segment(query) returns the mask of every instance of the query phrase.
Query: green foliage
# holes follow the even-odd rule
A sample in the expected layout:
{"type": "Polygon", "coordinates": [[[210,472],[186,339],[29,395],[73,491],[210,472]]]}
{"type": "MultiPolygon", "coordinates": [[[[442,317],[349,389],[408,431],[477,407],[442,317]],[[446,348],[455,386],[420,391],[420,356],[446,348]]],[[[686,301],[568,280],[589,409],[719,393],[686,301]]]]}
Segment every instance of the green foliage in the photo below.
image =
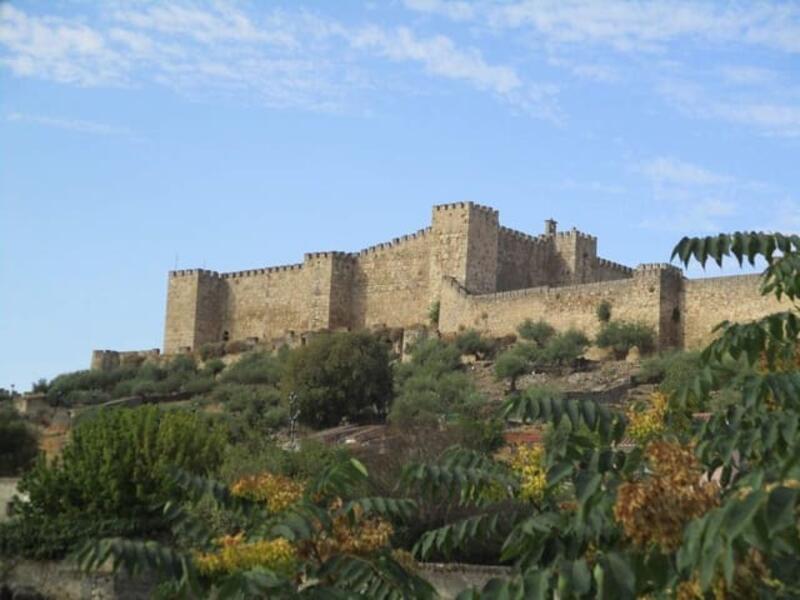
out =
{"type": "MultiPolygon", "coordinates": [[[[369,597],[393,599],[411,598],[432,599],[436,593],[428,583],[408,571],[393,558],[388,548],[379,548],[367,555],[339,553],[325,559],[313,553],[295,565],[296,572],[280,573],[262,568],[238,572],[219,578],[201,577],[192,554],[155,542],[143,542],[112,538],[86,545],[77,555],[78,562],[84,569],[97,569],[110,558],[113,567],[135,573],[147,568],[156,570],[173,582],[172,590],[179,597],[239,598],[244,597],[295,598],[326,598],[369,597]]],[[[176,474],[175,481],[189,497],[210,497],[223,508],[248,511],[260,526],[250,539],[273,539],[279,536],[301,547],[320,538],[332,538],[334,525],[342,519],[350,520],[359,515],[394,520],[410,518],[416,505],[408,500],[354,495],[359,490],[369,488],[369,479],[365,467],[353,458],[332,464],[323,470],[307,485],[305,497],[291,508],[275,516],[268,516],[259,505],[231,496],[225,487],[215,482],[181,473],[176,474]],[[351,498],[337,508],[330,509],[331,498],[351,498]]],[[[178,507],[171,512],[183,523],[189,515],[178,507]]],[[[201,532],[204,524],[198,521],[194,526],[201,532]]]]}
{"type": "MultiPolygon", "coordinates": [[[[622,451],[618,443],[626,437],[626,417],[603,405],[587,401],[567,400],[541,390],[512,396],[505,407],[508,419],[541,422],[551,428],[545,453],[546,485],[540,505],[520,512],[505,539],[499,560],[513,561],[517,574],[507,581],[493,580],[482,589],[465,592],[460,598],[556,597],[595,598],[679,597],[788,598],[800,595],[798,511],[800,507],[800,348],[800,320],[794,308],[750,322],[717,326],[717,338],[701,353],[671,354],[645,363],[642,376],[662,379],[663,391],[672,393],[665,424],[683,421],[697,405],[713,407],[712,417],[689,428],[670,428],[657,443],[622,451]],[[718,476],[720,487],[701,481],[702,473],[718,476]],[[737,401],[714,402],[719,393],[737,401]]],[[[714,259],[718,264],[726,255],[753,263],[759,255],[767,261],[761,293],[792,299],[800,297],[800,237],[771,234],[739,233],[705,238],[684,238],[674,250],[682,261],[714,259]]],[[[451,462],[414,467],[415,485],[425,485],[471,501],[470,491],[497,474],[496,465],[475,459],[469,468],[451,462]]],[[[467,521],[453,521],[423,536],[416,550],[422,557],[437,549],[451,550],[502,534],[495,525],[489,506],[467,521]]]]}
{"type": "Polygon", "coordinates": [[[223,357],[226,353],[225,350],[225,342],[210,342],[199,346],[198,353],[202,361],[208,361],[212,359],[223,357]]]}
{"type": "Polygon", "coordinates": [[[500,379],[508,379],[512,390],[516,390],[516,383],[518,378],[526,374],[531,372],[531,361],[516,347],[501,354],[497,359],[494,366],[496,376],[500,379]]]}
{"type": "Polygon", "coordinates": [[[534,366],[541,367],[562,367],[571,365],[584,354],[590,343],[589,339],[580,331],[574,329],[570,329],[564,332],[556,334],[549,339],[539,353],[533,359],[534,366]]]}
{"type": "Polygon", "coordinates": [[[485,399],[478,393],[469,377],[463,372],[460,357],[461,353],[454,344],[448,344],[436,339],[426,339],[415,345],[411,352],[411,360],[396,367],[396,396],[388,419],[394,424],[403,425],[422,425],[433,426],[450,415],[468,412],[485,403],[485,399]]]}
{"type": "MultiPolygon", "coordinates": [[[[512,391],[516,390],[516,382],[518,378],[537,369],[554,369],[566,367],[575,363],[585,352],[589,344],[589,340],[582,332],[572,329],[560,333],[548,332],[542,328],[545,334],[538,333],[532,337],[534,341],[520,342],[499,356],[495,364],[495,374],[498,379],[508,379],[512,391]]],[[[531,324],[538,328],[546,323],[531,324]]],[[[524,323],[519,329],[523,330],[524,323]]]]}
{"type": "Polygon", "coordinates": [[[596,338],[595,343],[598,347],[611,349],[617,358],[624,358],[632,347],[638,347],[642,354],[647,354],[655,350],[655,333],[651,327],[645,324],[620,321],[608,321],[601,329],[596,338]]]}
{"type": "Polygon", "coordinates": [[[201,393],[209,390],[213,384],[212,374],[206,371],[198,371],[194,358],[189,355],[179,355],[162,365],[146,362],[140,365],[126,365],[110,370],[87,370],[59,375],[48,384],[47,397],[53,402],[70,406],[90,405],[102,403],[114,398],[119,398],[134,395],[148,396],[172,394],[178,392],[201,393]]]}
{"type": "Polygon", "coordinates": [[[11,408],[0,405],[0,477],[10,477],[17,476],[33,464],[38,453],[38,438],[35,432],[18,413],[11,408]]]}
{"type": "Polygon", "coordinates": [[[47,393],[49,385],[46,379],[41,378],[34,382],[31,387],[31,393],[47,393]]]}
{"type": "MultiPolygon", "coordinates": [[[[154,407],[143,407],[135,409],[102,410],[76,427],[60,459],[51,464],[41,461],[25,474],[19,485],[20,492],[27,494],[30,500],[19,505],[20,515],[16,524],[31,532],[43,527],[40,537],[54,537],[49,543],[56,545],[61,534],[68,536],[81,534],[69,524],[74,520],[80,523],[93,522],[106,531],[147,532],[164,526],[157,509],[174,491],[169,474],[173,468],[178,467],[200,474],[213,472],[221,462],[225,443],[224,431],[199,415],[183,411],[163,412],[154,407]]],[[[80,539],[68,537],[62,545],[66,546],[77,543],[80,539]]],[[[8,549],[8,542],[3,542],[3,548],[8,549]]]]}
{"type": "Polygon", "coordinates": [[[234,441],[245,438],[249,433],[263,435],[288,424],[288,408],[282,394],[277,388],[267,385],[245,385],[233,383],[224,383],[217,386],[207,398],[211,401],[222,404],[225,414],[230,417],[228,424],[230,429],[231,436],[234,441]]]}
{"type": "Polygon", "coordinates": [[[597,305],[596,310],[596,315],[598,319],[601,323],[607,323],[611,320],[612,312],[612,307],[610,302],[604,300],[597,305]]]}
{"type": "Polygon", "coordinates": [[[430,322],[433,326],[437,326],[439,323],[440,315],[441,303],[437,300],[430,305],[428,312],[428,318],[430,322]]]}
{"type": "Polygon", "coordinates": [[[301,441],[297,450],[285,450],[273,441],[252,433],[249,438],[227,448],[223,461],[218,471],[218,476],[229,485],[243,477],[269,472],[303,480],[313,478],[333,464],[345,460],[351,456],[345,447],[328,445],[313,439],[305,439],[301,441]]]}
{"type": "Polygon", "coordinates": [[[298,395],[301,421],[313,427],[320,428],[338,425],[344,418],[357,422],[368,421],[385,415],[392,396],[393,377],[388,348],[384,343],[365,332],[352,333],[343,332],[320,335],[314,338],[305,346],[297,349],[290,354],[286,364],[283,388],[298,395]]]}
{"type": "Polygon", "coordinates": [[[672,351],[645,359],[642,363],[639,374],[639,378],[648,381],[657,381],[661,391],[669,395],[674,394],[688,386],[697,376],[701,370],[701,357],[700,352],[690,351],[672,351]]]}
{"type": "Polygon", "coordinates": [[[556,334],[556,330],[549,324],[543,320],[539,320],[535,322],[530,319],[526,319],[523,323],[518,326],[517,331],[521,338],[534,343],[538,346],[543,346],[556,334]]]}
{"type": "Polygon", "coordinates": [[[461,355],[473,355],[479,358],[484,359],[490,357],[493,353],[495,349],[495,344],[490,340],[484,337],[477,331],[471,329],[459,335],[454,342],[461,355]]]}
{"type": "Polygon", "coordinates": [[[220,376],[220,381],[227,383],[250,384],[276,385],[280,382],[282,374],[282,366],[277,358],[265,352],[251,352],[243,355],[241,359],[229,366],[220,376]]]}

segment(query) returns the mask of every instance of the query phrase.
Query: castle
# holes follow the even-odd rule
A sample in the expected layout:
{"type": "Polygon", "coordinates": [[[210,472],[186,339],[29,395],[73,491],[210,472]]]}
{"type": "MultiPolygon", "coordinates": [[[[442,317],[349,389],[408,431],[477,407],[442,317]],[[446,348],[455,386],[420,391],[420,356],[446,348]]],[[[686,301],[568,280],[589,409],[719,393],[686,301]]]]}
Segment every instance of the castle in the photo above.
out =
{"type": "Polygon", "coordinates": [[[576,327],[591,335],[597,331],[596,305],[604,301],[611,303],[613,318],[646,323],[654,328],[660,347],[695,347],[708,340],[712,327],[723,319],[739,320],[757,317],[777,309],[778,301],[758,294],[758,275],[688,280],[677,267],[664,264],[645,264],[632,269],[597,256],[597,238],[576,230],[558,231],[556,221],[546,220],[543,234],[533,236],[500,225],[498,210],[470,202],[433,206],[431,225],[414,233],[356,252],[316,252],[306,254],[302,263],[226,273],[198,269],[169,272],[164,347],[167,354],[197,349],[206,343],[249,339],[267,341],[303,332],[381,327],[413,328],[428,322],[431,307],[438,306],[438,331],[449,334],[469,327],[496,336],[510,334],[525,318],[544,318],[557,328],[576,327]]]}

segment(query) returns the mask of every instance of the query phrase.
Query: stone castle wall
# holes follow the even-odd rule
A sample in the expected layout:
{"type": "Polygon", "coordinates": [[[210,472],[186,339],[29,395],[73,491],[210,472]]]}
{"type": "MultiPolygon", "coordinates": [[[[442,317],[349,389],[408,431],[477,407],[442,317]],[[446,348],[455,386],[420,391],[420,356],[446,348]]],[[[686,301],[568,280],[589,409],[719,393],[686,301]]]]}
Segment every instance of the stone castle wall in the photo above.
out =
{"type": "Polygon", "coordinates": [[[558,232],[554,221],[547,221],[544,234],[533,236],[500,225],[498,210],[468,202],[434,206],[429,228],[356,252],[320,252],[307,254],[300,264],[227,273],[200,270],[174,271],[169,277],[164,349],[167,354],[195,348],[209,342],[250,339],[270,340],[300,332],[382,326],[406,328],[426,322],[431,304],[440,302],[440,331],[451,333],[470,326],[494,335],[509,335],[525,318],[544,318],[558,328],[576,327],[591,335],[597,331],[596,307],[603,299],[611,303],[614,318],[647,323],[657,331],[661,346],[696,346],[708,339],[710,330],[719,320],[759,317],[777,306],[777,302],[759,297],[756,277],[685,280],[679,270],[668,265],[643,265],[634,269],[598,257],[597,238],[575,230],[558,232]]]}
{"type": "Polygon", "coordinates": [[[760,283],[760,274],[746,275],[684,280],[680,301],[683,318],[683,343],[688,347],[700,347],[712,339],[711,329],[724,320],[735,322],[753,320],[774,312],[788,309],[791,305],[787,300],[779,302],[774,295],[762,296],[759,291],[760,283]]]}

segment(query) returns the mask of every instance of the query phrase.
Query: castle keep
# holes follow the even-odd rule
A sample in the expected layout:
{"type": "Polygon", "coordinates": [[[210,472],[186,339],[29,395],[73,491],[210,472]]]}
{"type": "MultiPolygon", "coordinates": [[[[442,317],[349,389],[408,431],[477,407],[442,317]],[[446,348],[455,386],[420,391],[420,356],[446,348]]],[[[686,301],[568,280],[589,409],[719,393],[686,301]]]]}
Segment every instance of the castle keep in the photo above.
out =
{"type": "Polygon", "coordinates": [[[164,349],[167,354],[198,348],[205,343],[254,338],[265,342],[295,332],[378,327],[409,328],[426,323],[431,306],[439,304],[439,331],[448,333],[471,327],[496,336],[512,333],[525,318],[543,318],[558,328],[577,327],[592,336],[599,326],[594,312],[600,301],[610,302],[614,318],[648,323],[656,330],[661,346],[696,346],[708,340],[710,329],[722,319],[751,319],[776,309],[777,301],[759,296],[757,275],[687,280],[678,268],[664,264],[642,265],[632,269],[597,256],[597,238],[578,231],[558,231],[555,221],[546,221],[543,234],[530,235],[500,225],[498,210],[468,202],[434,206],[430,226],[411,234],[356,252],[316,252],[306,254],[302,263],[225,273],[199,269],[173,271],[169,273],[164,349]]]}

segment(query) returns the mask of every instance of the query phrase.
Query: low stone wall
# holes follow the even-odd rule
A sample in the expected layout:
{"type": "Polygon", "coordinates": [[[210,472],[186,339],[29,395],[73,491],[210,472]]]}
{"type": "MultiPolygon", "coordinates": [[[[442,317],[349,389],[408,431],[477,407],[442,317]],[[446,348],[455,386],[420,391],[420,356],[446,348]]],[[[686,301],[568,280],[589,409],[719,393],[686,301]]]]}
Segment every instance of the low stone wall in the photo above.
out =
{"type": "Polygon", "coordinates": [[[421,563],[418,568],[418,574],[433,585],[442,600],[450,600],[456,598],[460,593],[469,588],[481,589],[489,580],[497,578],[504,579],[511,577],[511,572],[509,568],[503,567],[449,563],[442,564],[434,563],[421,563]]]}
{"type": "Polygon", "coordinates": [[[68,562],[20,560],[22,561],[0,562],[0,597],[5,589],[11,593],[11,597],[39,597],[50,600],[146,600],[150,598],[155,587],[154,579],[145,577],[133,579],[121,574],[114,574],[108,571],[91,574],[84,573],[68,562]]]}

